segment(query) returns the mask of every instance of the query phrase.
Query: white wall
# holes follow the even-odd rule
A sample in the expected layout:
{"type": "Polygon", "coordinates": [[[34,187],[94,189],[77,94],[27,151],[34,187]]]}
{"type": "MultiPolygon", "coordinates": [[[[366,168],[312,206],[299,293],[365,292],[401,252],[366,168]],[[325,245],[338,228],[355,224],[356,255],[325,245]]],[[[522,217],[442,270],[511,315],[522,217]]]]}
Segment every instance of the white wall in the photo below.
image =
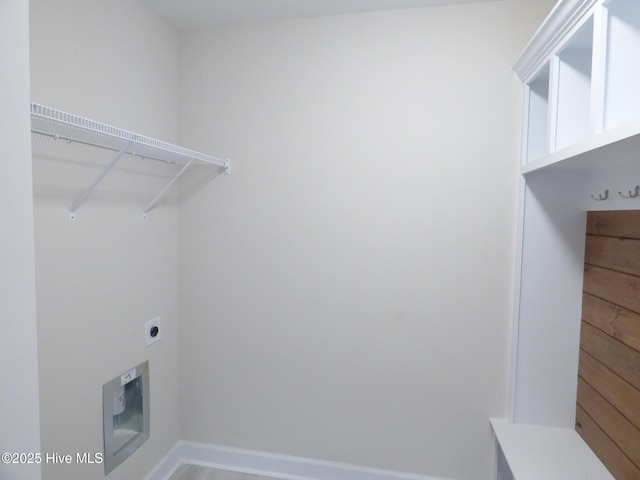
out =
{"type": "MultiPolygon", "coordinates": [[[[28,4],[20,0],[0,1],[0,69],[3,73],[0,83],[0,143],[3,147],[0,162],[0,188],[4,205],[0,209],[0,344],[0,452],[40,452],[36,319],[33,216],[28,105],[29,99],[29,65],[28,4]]],[[[19,480],[32,480],[41,478],[41,469],[39,464],[6,464],[0,461],[0,478],[19,480]]]]}
{"type": "Polygon", "coordinates": [[[488,416],[506,416],[520,114],[520,87],[510,67],[551,6],[551,2],[513,1],[260,23],[183,32],[180,45],[180,141],[207,152],[232,158],[232,176],[202,182],[203,173],[187,178],[180,214],[182,433],[184,439],[461,479],[493,478],[494,458],[488,416]]]}
{"type": "MultiPolygon", "coordinates": [[[[108,475],[111,480],[143,478],[179,439],[179,395],[178,261],[177,206],[171,198],[157,207],[145,222],[141,217],[142,210],[167,181],[168,169],[127,157],[122,159],[116,168],[77,211],[77,220],[68,221],[65,210],[111,157],[110,153],[35,137],[34,148],[35,235],[42,432],[42,451],[66,454],[103,452],[102,385],[148,358],[150,365],[151,403],[151,437],[133,456],[108,475]],[[145,347],[143,323],[157,317],[162,318],[163,340],[150,347],[145,347]]],[[[31,1],[32,79],[32,100],[165,140],[175,140],[177,132],[177,32],[140,3],[127,0],[98,1],[74,0],[59,1],[35,0],[31,1]]],[[[103,465],[73,465],[43,465],[43,478],[77,480],[103,477],[103,465]]]]}

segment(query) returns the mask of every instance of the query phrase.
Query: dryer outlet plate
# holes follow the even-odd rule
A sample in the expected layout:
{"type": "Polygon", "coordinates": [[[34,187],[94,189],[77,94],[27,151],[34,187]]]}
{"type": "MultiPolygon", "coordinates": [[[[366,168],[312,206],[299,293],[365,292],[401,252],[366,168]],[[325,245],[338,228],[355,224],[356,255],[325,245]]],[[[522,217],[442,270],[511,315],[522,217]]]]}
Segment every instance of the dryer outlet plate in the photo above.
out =
{"type": "Polygon", "coordinates": [[[148,347],[162,338],[162,330],[159,316],[158,318],[145,322],[145,342],[148,347]]]}

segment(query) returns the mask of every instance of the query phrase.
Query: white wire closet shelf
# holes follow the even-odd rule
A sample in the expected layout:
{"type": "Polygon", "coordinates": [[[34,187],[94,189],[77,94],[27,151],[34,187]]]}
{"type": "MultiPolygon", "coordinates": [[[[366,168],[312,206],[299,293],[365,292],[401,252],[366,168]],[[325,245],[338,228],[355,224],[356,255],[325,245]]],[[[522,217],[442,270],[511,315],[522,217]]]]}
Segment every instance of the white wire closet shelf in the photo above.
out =
{"type": "Polygon", "coordinates": [[[110,172],[121,157],[127,154],[139,157],[183,166],[163,189],[151,201],[143,211],[143,218],[147,218],[149,212],[181,176],[194,164],[202,164],[223,167],[226,174],[230,175],[230,160],[218,158],[135,133],[69,113],[35,103],[31,103],[31,129],[33,133],[67,141],[69,143],[78,143],[112,151],[116,154],[85,191],[81,193],[68,209],[69,220],[75,219],[75,212],[106,175],[110,172]]]}

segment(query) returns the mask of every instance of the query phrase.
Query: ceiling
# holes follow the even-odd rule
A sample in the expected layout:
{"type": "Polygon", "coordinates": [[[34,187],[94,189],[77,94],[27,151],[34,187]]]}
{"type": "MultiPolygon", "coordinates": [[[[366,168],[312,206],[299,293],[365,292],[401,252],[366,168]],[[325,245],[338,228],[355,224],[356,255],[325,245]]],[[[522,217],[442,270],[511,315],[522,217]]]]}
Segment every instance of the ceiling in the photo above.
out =
{"type": "Polygon", "coordinates": [[[141,0],[149,7],[178,28],[195,28],[237,23],[288,18],[333,15],[338,14],[444,5],[448,5],[479,2],[488,0],[141,0]]]}

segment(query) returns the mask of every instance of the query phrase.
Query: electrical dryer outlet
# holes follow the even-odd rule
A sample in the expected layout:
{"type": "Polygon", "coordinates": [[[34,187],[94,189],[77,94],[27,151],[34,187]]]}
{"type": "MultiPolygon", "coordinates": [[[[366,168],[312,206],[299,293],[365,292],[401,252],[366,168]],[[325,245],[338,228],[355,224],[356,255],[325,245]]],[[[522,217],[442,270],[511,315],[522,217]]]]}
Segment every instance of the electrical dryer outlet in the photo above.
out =
{"type": "Polygon", "coordinates": [[[160,322],[160,318],[158,318],[145,322],[145,342],[147,346],[148,346],[156,342],[162,338],[162,330],[160,322]]]}

